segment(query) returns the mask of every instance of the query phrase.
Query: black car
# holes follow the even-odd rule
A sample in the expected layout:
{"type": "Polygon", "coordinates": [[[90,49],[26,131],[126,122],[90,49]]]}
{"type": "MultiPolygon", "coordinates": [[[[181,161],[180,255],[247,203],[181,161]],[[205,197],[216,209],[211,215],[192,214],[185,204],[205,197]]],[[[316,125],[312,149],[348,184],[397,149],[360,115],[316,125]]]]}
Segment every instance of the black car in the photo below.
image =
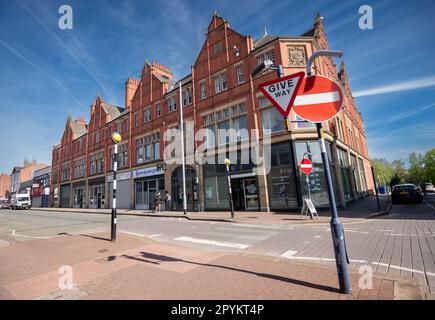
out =
{"type": "Polygon", "coordinates": [[[394,204],[402,202],[410,202],[421,203],[423,200],[423,196],[421,192],[420,188],[413,184],[399,184],[401,185],[397,185],[393,186],[393,189],[391,194],[392,200],[394,204]]]}

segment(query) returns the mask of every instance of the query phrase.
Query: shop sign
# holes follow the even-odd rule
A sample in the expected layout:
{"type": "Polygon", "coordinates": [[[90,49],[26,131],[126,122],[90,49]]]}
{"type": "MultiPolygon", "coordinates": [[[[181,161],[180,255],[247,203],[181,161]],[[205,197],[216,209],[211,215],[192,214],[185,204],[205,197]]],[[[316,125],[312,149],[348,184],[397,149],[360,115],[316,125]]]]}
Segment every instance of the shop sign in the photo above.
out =
{"type": "MultiPolygon", "coordinates": [[[[123,173],[117,173],[117,181],[125,180],[129,180],[131,177],[131,172],[125,172],[123,173]]],[[[113,180],[113,174],[107,177],[107,181],[110,182],[114,181],[113,180]]]]}
{"type": "Polygon", "coordinates": [[[148,168],[140,169],[133,171],[133,177],[134,179],[151,176],[160,175],[164,174],[164,169],[161,167],[156,166],[148,168]]]}

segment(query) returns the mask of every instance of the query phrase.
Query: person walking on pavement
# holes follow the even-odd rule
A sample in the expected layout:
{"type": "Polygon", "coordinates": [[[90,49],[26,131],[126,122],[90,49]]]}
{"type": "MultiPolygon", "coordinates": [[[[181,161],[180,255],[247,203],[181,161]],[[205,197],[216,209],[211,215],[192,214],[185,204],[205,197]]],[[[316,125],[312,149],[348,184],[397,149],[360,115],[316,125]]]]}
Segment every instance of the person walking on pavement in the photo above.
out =
{"type": "Polygon", "coordinates": [[[155,212],[160,212],[161,201],[161,197],[160,192],[157,192],[155,196],[154,203],[155,212]]]}
{"type": "Polygon", "coordinates": [[[170,204],[171,198],[167,190],[165,192],[164,202],[165,204],[165,211],[170,211],[170,204]]]}

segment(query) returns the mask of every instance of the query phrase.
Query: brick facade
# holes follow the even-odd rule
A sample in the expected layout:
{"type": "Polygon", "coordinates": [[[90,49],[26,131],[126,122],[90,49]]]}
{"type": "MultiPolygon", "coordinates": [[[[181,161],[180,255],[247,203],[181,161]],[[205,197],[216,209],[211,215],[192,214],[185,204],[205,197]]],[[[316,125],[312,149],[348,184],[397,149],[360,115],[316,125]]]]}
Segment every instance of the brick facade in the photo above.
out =
{"type": "Polygon", "coordinates": [[[0,198],[7,198],[9,197],[10,187],[10,176],[6,174],[0,174],[0,198]]]}
{"type": "MultiPolygon", "coordinates": [[[[329,48],[323,27],[322,18],[318,15],[311,30],[301,36],[287,37],[265,35],[256,41],[250,35],[243,35],[232,29],[227,21],[215,13],[207,29],[205,42],[191,68],[191,73],[181,80],[184,95],[180,96],[178,85],[169,68],[157,62],[145,62],[139,80],[129,77],[125,84],[125,104],[123,108],[107,104],[100,96],[92,104],[89,124],[81,118],[74,121],[69,117],[60,144],[54,147],[52,153],[52,205],[109,207],[111,164],[111,133],[117,130],[122,136],[121,150],[125,150],[119,174],[123,174],[126,182],[125,197],[129,197],[129,208],[136,208],[139,198],[157,191],[169,190],[172,194],[173,204],[177,206],[178,189],[175,185],[178,178],[176,165],[163,166],[163,151],[167,144],[163,139],[165,131],[179,124],[180,97],[183,101],[184,121],[193,120],[195,133],[206,125],[208,120],[213,118],[212,128],[219,126],[217,118],[239,108],[238,117],[229,119],[227,124],[243,126],[247,129],[259,129],[260,139],[263,135],[264,123],[272,123],[273,112],[258,89],[258,85],[277,77],[273,71],[252,77],[251,73],[264,58],[273,60],[275,65],[282,64],[285,75],[305,70],[306,62],[309,56],[318,50],[329,48]],[[150,175],[141,171],[150,169],[157,173],[155,181],[144,183],[142,178],[150,175]],[[84,164],[84,172],[77,169],[81,160],[84,164]],[[59,200],[62,187],[64,203],[59,200]]],[[[328,76],[342,85],[345,93],[345,102],[342,110],[336,118],[324,124],[331,164],[335,178],[338,202],[345,206],[347,201],[356,200],[373,190],[368,153],[362,118],[354,103],[344,62],[338,71],[331,58],[321,57],[313,65],[313,73],[328,76]]],[[[297,170],[298,150],[316,140],[315,128],[306,124],[292,123],[290,131],[276,130],[271,137],[272,145],[278,148],[280,143],[291,149],[291,172],[285,177],[287,186],[293,189],[291,206],[285,197],[286,207],[300,207],[303,195],[303,182],[297,170]]],[[[205,169],[199,165],[193,165],[191,197],[192,209],[208,209],[207,199],[214,196],[218,191],[207,185],[205,169]]],[[[251,189],[256,189],[258,210],[273,210],[276,199],[270,194],[276,184],[266,174],[238,182],[245,187],[251,183],[251,189]]],[[[318,188],[323,182],[312,180],[312,188],[318,188]]],[[[297,116],[292,112],[289,120],[298,120],[297,116]]],[[[203,142],[195,142],[194,149],[200,147],[203,142]]]]}

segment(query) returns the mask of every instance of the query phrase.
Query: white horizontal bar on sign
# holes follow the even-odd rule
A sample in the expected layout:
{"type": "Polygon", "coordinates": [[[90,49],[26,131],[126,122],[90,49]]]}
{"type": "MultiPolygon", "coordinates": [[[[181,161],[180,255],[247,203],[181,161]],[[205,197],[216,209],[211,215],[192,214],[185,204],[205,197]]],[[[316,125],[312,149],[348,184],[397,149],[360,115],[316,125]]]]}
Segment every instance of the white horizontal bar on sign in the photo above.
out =
{"type": "Polygon", "coordinates": [[[312,168],[312,165],[310,164],[301,164],[300,167],[303,168],[312,168]]]}
{"type": "Polygon", "coordinates": [[[295,98],[294,105],[296,106],[303,105],[307,105],[325,103],[330,103],[334,102],[339,101],[340,97],[338,90],[333,92],[321,93],[316,94],[300,95],[295,98]]]}

